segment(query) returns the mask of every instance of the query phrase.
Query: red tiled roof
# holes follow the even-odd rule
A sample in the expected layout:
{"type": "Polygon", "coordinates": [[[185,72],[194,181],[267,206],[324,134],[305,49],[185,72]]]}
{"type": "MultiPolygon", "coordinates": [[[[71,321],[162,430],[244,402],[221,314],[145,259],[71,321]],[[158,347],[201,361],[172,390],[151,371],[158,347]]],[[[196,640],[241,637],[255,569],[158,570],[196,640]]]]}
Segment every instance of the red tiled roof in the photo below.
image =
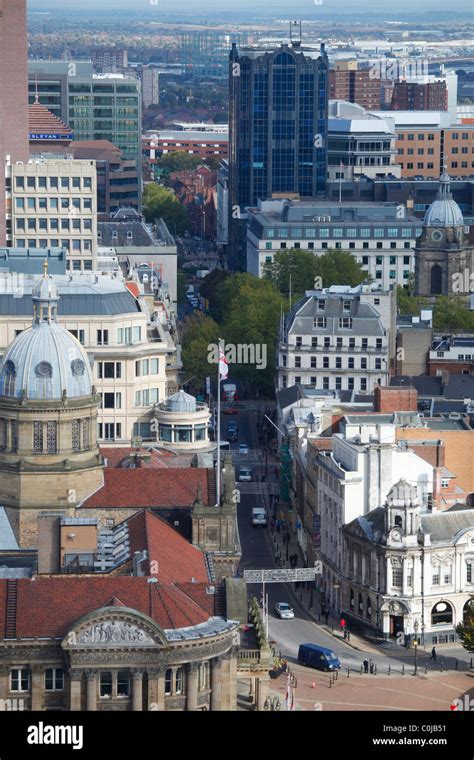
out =
{"type": "Polygon", "coordinates": [[[167,584],[176,583],[181,588],[194,585],[192,579],[205,584],[209,582],[205,561],[202,551],[190,543],[163,519],[149,511],[145,510],[133,516],[127,521],[130,540],[130,550],[131,556],[137,551],[147,550],[148,556],[148,562],[142,566],[146,574],[151,573],[158,578],[159,582],[167,584]],[[158,563],[154,567],[153,562],[158,563]]]}
{"type": "Polygon", "coordinates": [[[93,494],[82,503],[81,507],[88,509],[117,508],[191,507],[196,499],[199,484],[201,487],[203,504],[209,504],[208,470],[204,468],[186,468],[160,469],[130,468],[124,469],[104,468],[104,485],[100,490],[93,494]]]}
{"type": "Polygon", "coordinates": [[[28,112],[29,130],[30,134],[49,134],[62,135],[65,141],[71,140],[72,136],[72,129],[64,123],[60,118],[56,116],[37,100],[35,103],[28,106],[28,112]]]}
{"type": "MultiPolygon", "coordinates": [[[[175,467],[181,469],[190,467],[195,454],[183,453],[177,454],[173,452],[162,449],[158,450],[154,449],[139,448],[139,453],[148,455],[146,459],[141,459],[140,467],[145,468],[164,468],[175,467]]],[[[103,456],[106,461],[106,466],[110,468],[120,468],[125,467],[130,460],[130,455],[137,452],[137,448],[125,447],[102,447],[101,445],[100,449],[103,456]]]]}
{"type": "MultiPolygon", "coordinates": [[[[114,606],[123,605],[149,616],[162,628],[180,628],[205,622],[213,613],[213,596],[205,593],[205,584],[194,584],[196,592],[188,595],[184,588],[172,584],[150,583],[147,577],[85,576],[64,575],[60,576],[38,576],[34,579],[18,579],[17,587],[16,638],[63,637],[82,616],[105,606],[110,606],[115,597],[114,606]],[[205,608],[195,601],[198,591],[200,596],[205,608]]],[[[7,580],[0,579],[0,638],[4,638],[5,633],[7,580]]]]}

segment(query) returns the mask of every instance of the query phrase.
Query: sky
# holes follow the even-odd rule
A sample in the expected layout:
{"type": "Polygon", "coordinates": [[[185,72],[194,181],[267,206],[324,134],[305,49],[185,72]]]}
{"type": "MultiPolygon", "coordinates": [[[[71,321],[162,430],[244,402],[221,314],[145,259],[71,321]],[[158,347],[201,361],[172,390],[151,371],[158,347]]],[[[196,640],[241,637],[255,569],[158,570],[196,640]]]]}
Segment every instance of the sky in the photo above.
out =
{"type": "MultiPolygon", "coordinates": [[[[79,5],[68,0],[28,0],[28,10],[60,9],[65,10],[72,5],[76,8],[85,9],[151,11],[171,13],[188,12],[201,15],[203,11],[226,12],[243,12],[250,9],[254,15],[288,15],[288,0],[226,0],[99,0],[80,0],[79,5]]],[[[386,10],[388,15],[401,14],[405,11],[447,11],[446,0],[417,0],[415,4],[412,0],[397,0],[396,4],[392,4],[386,0],[324,0],[316,5],[315,0],[293,0],[291,7],[292,15],[298,12],[306,14],[323,9],[325,13],[362,12],[369,7],[382,13],[386,10]]],[[[472,0],[449,0],[449,10],[472,12],[473,5],[472,0]]]]}

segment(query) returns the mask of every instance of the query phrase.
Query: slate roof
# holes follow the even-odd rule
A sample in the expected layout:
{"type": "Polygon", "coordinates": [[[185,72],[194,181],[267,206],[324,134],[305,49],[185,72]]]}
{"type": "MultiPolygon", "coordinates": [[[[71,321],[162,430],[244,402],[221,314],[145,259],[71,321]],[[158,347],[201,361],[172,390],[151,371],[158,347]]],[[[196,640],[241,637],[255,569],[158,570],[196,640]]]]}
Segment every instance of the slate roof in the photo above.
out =
{"type": "Polygon", "coordinates": [[[461,531],[467,528],[474,528],[474,510],[470,509],[456,511],[447,511],[439,512],[429,515],[425,515],[421,516],[422,531],[430,534],[432,543],[444,543],[451,540],[461,531]]]}
{"type": "Polygon", "coordinates": [[[385,332],[380,317],[372,305],[367,303],[361,303],[358,297],[344,294],[339,295],[329,293],[313,294],[309,293],[295,305],[289,313],[285,322],[285,330],[290,333],[324,335],[339,334],[343,335],[384,336],[385,332]],[[338,319],[344,317],[352,317],[352,329],[340,328],[338,319]],[[319,328],[314,326],[314,317],[326,317],[326,327],[319,328]],[[325,310],[319,310],[316,303],[320,300],[325,300],[325,310]],[[350,310],[343,311],[343,301],[350,301],[350,310]]]}
{"type": "Polygon", "coordinates": [[[212,472],[205,468],[159,469],[146,469],[140,468],[126,469],[104,468],[104,486],[85,500],[80,507],[84,509],[131,508],[192,507],[197,496],[198,485],[201,486],[203,504],[210,504],[210,484],[212,472]]]}

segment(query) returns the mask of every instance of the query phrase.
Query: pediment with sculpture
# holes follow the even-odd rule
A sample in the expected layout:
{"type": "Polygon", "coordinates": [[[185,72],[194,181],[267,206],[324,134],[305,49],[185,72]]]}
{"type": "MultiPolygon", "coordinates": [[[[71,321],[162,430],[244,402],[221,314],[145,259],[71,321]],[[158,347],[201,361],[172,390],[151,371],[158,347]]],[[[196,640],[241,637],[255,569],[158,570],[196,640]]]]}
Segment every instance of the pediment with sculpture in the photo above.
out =
{"type": "Polygon", "coordinates": [[[168,644],[163,630],[149,617],[136,611],[125,608],[120,610],[108,608],[103,608],[87,615],[76,623],[66,635],[63,641],[63,647],[67,649],[90,647],[94,648],[149,647],[163,646],[168,644]]]}

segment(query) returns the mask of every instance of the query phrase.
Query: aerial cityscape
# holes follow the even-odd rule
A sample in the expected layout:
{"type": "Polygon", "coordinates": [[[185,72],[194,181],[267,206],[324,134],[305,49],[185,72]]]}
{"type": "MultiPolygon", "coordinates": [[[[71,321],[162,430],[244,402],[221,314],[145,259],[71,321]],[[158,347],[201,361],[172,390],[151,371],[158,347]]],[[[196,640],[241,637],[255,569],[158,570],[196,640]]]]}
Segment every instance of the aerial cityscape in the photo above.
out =
{"type": "MultiPolygon", "coordinates": [[[[311,728],[333,733],[343,719],[355,748],[381,755],[414,745],[426,757],[450,756],[469,737],[465,713],[474,710],[474,19],[470,0],[399,2],[336,0],[273,1],[120,0],[71,4],[60,0],[0,0],[0,284],[0,721],[20,732],[24,752],[55,744],[95,757],[87,726],[98,729],[109,711],[151,740],[154,723],[141,723],[145,712],[218,712],[217,725],[235,713],[294,713],[284,732],[311,718],[311,728]]],[[[11,756],[0,739],[0,760],[11,756]]]]}

